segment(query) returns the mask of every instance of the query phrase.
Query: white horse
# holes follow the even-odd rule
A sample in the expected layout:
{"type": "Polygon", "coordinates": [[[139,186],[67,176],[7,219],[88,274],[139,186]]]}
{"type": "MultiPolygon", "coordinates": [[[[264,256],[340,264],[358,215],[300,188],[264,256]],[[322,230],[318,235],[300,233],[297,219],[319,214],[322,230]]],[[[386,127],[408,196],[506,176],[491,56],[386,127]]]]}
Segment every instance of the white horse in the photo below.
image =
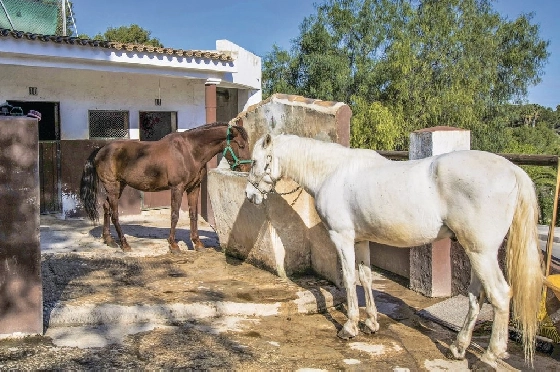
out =
{"type": "Polygon", "coordinates": [[[507,348],[510,298],[513,297],[513,313],[522,333],[526,360],[532,364],[540,298],[543,282],[542,262],[537,229],[538,208],[533,182],[522,169],[500,156],[482,151],[458,151],[414,161],[390,161],[372,150],[346,148],[340,145],[292,135],[265,135],[256,142],[252,155],[253,162],[246,189],[246,198],[259,205],[281,177],[290,177],[314,197],[316,210],[328,230],[341,262],[348,303],[348,320],[337,335],[345,340],[358,335],[359,310],[355,284],[356,265],[366,296],[365,333],[378,331],[377,313],[372,294],[369,241],[400,247],[420,246],[443,238],[456,238],[465,250],[472,265],[468,314],[456,340],[450,347],[454,358],[463,360],[482,303],[488,299],[494,309],[494,319],[489,346],[481,360],[496,368],[497,360],[508,357],[507,348]],[[507,233],[507,275],[509,283],[505,280],[497,260],[498,251],[507,233]]]}

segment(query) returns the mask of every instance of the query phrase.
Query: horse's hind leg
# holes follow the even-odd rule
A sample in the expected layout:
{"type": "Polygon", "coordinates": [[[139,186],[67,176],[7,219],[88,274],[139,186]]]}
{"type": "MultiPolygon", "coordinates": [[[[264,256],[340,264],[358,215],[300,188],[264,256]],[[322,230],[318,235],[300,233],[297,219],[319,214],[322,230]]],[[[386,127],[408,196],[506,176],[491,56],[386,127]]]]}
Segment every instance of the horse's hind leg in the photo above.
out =
{"type": "Polygon", "coordinates": [[[110,227],[111,211],[108,197],[103,204],[104,214],[104,219],[102,236],[103,236],[104,243],[113,248],[118,248],[117,244],[111,236],[110,231],[110,227]]]}
{"type": "Polygon", "coordinates": [[[343,281],[347,294],[347,315],[348,319],[344,326],[338,333],[338,337],[345,339],[354,338],[358,333],[358,328],[359,312],[357,295],[356,290],[354,236],[350,233],[341,233],[331,230],[329,232],[331,239],[335,245],[341,263],[343,275],[343,281]]]}
{"type": "Polygon", "coordinates": [[[377,321],[377,312],[372,291],[372,278],[370,262],[370,257],[369,242],[367,241],[355,243],[356,259],[356,263],[358,267],[359,277],[361,283],[364,289],[366,304],[366,310],[367,318],[364,324],[365,324],[364,333],[376,333],[379,329],[379,325],[377,321]]]}
{"type": "Polygon", "coordinates": [[[497,252],[487,252],[481,253],[468,253],[472,269],[480,281],[487,297],[493,308],[494,314],[491,337],[487,351],[482,356],[481,361],[495,368],[497,365],[497,359],[503,359],[508,357],[507,349],[510,296],[511,298],[510,288],[506,281],[498,264],[497,259],[497,252]]]}
{"type": "Polygon", "coordinates": [[[468,289],[469,305],[469,309],[461,329],[458,334],[456,341],[450,346],[451,355],[456,359],[464,359],[466,350],[470,344],[474,327],[481,307],[484,302],[485,295],[480,281],[472,269],[471,272],[471,281],[468,289]]]}
{"type": "Polygon", "coordinates": [[[104,186],[108,192],[107,200],[109,207],[111,220],[117,232],[119,240],[121,244],[121,249],[126,252],[131,251],[131,248],[125,238],[119,221],[118,205],[118,201],[126,185],[123,185],[119,183],[104,186]]]}

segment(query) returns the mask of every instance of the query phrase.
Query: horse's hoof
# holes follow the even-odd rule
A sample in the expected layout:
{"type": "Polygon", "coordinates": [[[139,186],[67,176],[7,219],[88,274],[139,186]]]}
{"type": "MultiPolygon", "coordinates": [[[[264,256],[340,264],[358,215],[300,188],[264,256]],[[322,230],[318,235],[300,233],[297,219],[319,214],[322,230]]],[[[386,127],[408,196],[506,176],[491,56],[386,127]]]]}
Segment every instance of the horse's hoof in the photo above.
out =
{"type": "Polygon", "coordinates": [[[455,341],[451,346],[450,344],[448,356],[451,359],[461,360],[465,358],[465,351],[467,351],[463,348],[459,348],[455,341]]]}
{"type": "Polygon", "coordinates": [[[207,248],[199,241],[195,243],[193,243],[194,247],[194,250],[198,252],[203,252],[207,250],[207,248]]]}
{"type": "Polygon", "coordinates": [[[104,238],[104,243],[108,246],[112,248],[119,248],[119,246],[114,239],[110,238],[104,238]]]}
{"type": "Polygon", "coordinates": [[[340,339],[347,340],[348,340],[355,337],[356,336],[348,332],[344,329],[341,329],[337,334],[337,335],[340,339]]]}
{"type": "Polygon", "coordinates": [[[183,252],[178,248],[174,249],[170,247],[170,253],[173,254],[180,254],[183,252]]]}
{"type": "Polygon", "coordinates": [[[372,334],[376,333],[379,329],[380,327],[378,323],[373,321],[370,319],[366,319],[363,325],[362,326],[362,331],[366,334],[372,334]]]}
{"type": "Polygon", "coordinates": [[[497,368],[497,356],[490,352],[486,351],[481,357],[479,361],[474,366],[473,370],[482,371],[489,371],[496,370],[497,368]]]}
{"type": "Polygon", "coordinates": [[[337,334],[338,337],[344,340],[348,340],[357,336],[358,332],[358,327],[352,323],[347,322],[344,326],[337,334]]]}
{"type": "Polygon", "coordinates": [[[498,354],[498,359],[500,359],[504,360],[509,358],[510,356],[510,354],[506,351],[504,351],[504,352],[499,355],[498,354]]]}
{"type": "Polygon", "coordinates": [[[123,252],[131,252],[132,250],[130,246],[124,246],[121,248],[123,252]]]}

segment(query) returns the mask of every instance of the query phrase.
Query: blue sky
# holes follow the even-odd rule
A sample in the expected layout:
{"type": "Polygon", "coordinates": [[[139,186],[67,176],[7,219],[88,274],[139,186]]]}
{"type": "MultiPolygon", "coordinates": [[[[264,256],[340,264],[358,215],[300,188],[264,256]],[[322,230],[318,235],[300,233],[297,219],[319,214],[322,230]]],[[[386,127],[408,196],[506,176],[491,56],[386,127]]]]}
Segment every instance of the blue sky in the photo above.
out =
{"type": "MultiPolygon", "coordinates": [[[[270,52],[274,43],[285,49],[289,49],[291,40],[299,35],[299,26],[305,17],[314,13],[314,3],[322,1],[310,0],[161,0],[157,1],[133,0],[73,0],[78,32],[93,36],[98,33],[103,33],[109,27],[136,24],[152,32],[151,36],[159,39],[165,46],[186,49],[215,49],[215,41],[219,39],[227,39],[262,57],[270,52]]],[[[530,88],[528,101],[555,109],[560,103],[560,6],[559,0],[497,0],[494,4],[495,9],[504,16],[512,20],[522,13],[534,12],[533,23],[539,24],[542,38],[550,41],[549,50],[550,54],[542,81],[538,86],[530,88]]]]}

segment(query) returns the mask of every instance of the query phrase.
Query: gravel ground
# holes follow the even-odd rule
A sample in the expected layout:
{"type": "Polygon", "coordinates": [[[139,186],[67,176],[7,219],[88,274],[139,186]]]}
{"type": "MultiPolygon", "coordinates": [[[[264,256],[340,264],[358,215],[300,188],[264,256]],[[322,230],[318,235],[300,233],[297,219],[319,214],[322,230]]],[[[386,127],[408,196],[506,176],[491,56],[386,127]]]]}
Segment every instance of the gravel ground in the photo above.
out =
{"type": "MultiPolygon", "coordinates": [[[[282,279],[238,260],[227,257],[218,249],[196,252],[189,249],[188,230],[180,229],[179,236],[184,254],[172,255],[167,253],[168,213],[131,217],[122,224],[134,253],[125,254],[105,246],[99,240],[100,228],[79,220],[63,221],[44,215],[41,231],[45,335],[0,340],[0,370],[94,370],[117,369],[286,370],[465,371],[479,366],[478,359],[489,338],[490,326],[484,325],[477,330],[465,361],[455,361],[447,358],[448,345],[455,339],[456,333],[418,315],[418,311],[442,300],[426,298],[408,289],[398,278],[377,271],[373,284],[381,329],[374,335],[361,334],[351,341],[342,341],[335,336],[346,320],[344,306],[332,307],[321,313],[301,313],[301,302],[307,293],[323,308],[327,302],[325,294],[333,293],[333,285],[313,276],[282,279]],[[208,316],[176,317],[127,324],[87,321],[82,324],[64,324],[59,311],[66,309],[81,309],[88,306],[120,306],[125,309],[187,305],[232,304],[252,307],[278,305],[278,312],[272,315],[221,313],[208,316]]],[[[547,353],[536,353],[535,371],[560,371],[560,352],[558,347],[547,353]]],[[[512,357],[499,365],[499,370],[525,370],[520,345],[510,340],[508,350],[512,357]]],[[[208,244],[217,241],[211,227],[203,225],[201,234],[208,244]]],[[[189,226],[183,220],[179,226],[189,226]]]]}

